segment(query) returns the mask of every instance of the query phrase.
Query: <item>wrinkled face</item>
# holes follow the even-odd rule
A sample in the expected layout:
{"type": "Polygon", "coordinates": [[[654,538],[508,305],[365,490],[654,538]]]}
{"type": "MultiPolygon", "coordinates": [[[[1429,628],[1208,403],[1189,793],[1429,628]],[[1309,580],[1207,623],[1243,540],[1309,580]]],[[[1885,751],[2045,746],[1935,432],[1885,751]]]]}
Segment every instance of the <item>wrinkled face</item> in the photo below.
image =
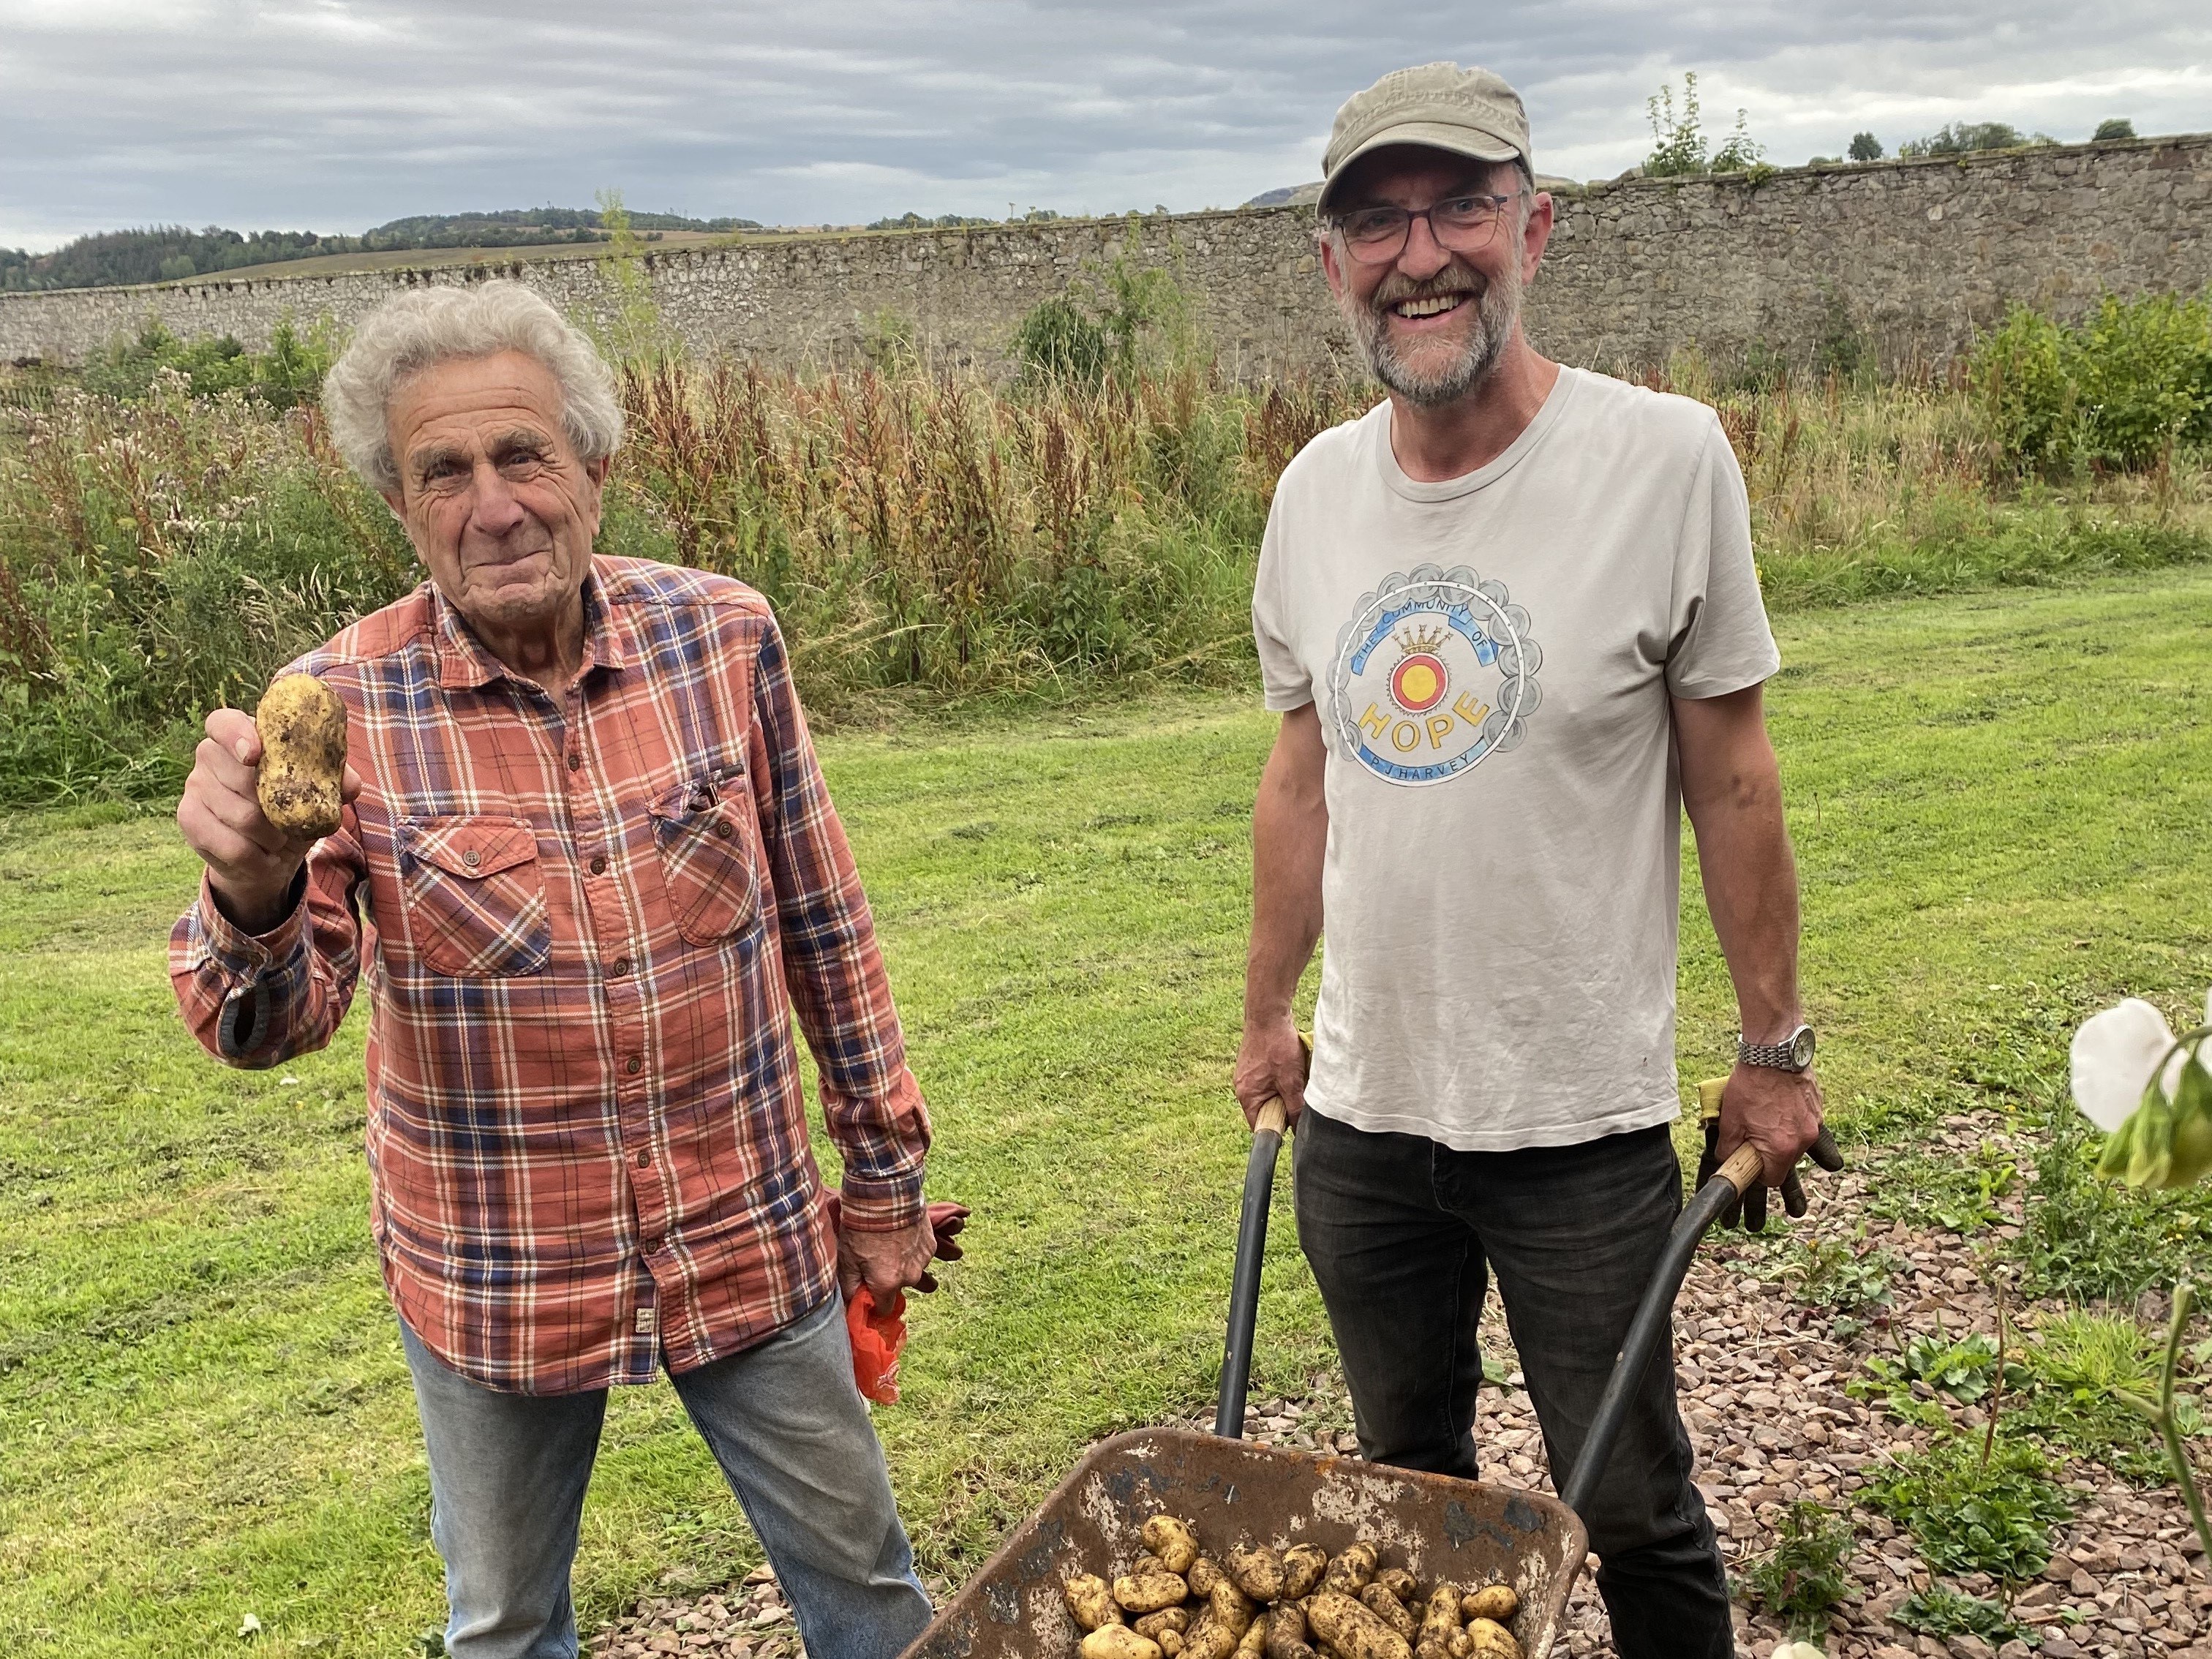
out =
{"type": "Polygon", "coordinates": [[[532,356],[507,352],[486,357],[448,360],[404,380],[391,398],[387,426],[402,482],[398,496],[386,496],[441,591],[479,631],[507,635],[551,625],[566,613],[583,584],[599,525],[605,461],[580,461],[562,428],[562,395],[550,371],[532,356]]]}
{"type": "MultiPolygon", "coordinates": [[[[1464,252],[1443,247],[1426,218],[1410,224],[1405,246],[1394,261],[1368,265],[1351,258],[1340,237],[1332,234],[1322,245],[1330,287],[1372,374],[1389,390],[1423,406],[1449,403],[1478,388],[1495,370],[1516,331],[1524,284],[1532,276],[1549,228],[1548,198],[1534,208],[1526,195],[1508,205],[1486,245],[1464,252]]],[[[1393,146],[1361,159],[1334,197],[1333,212],[1384,204],[1417,210],[1472,192],[1502,194],[1526,189],[1514,165],[1479,163],[1431,149],[1393,146]]]]}

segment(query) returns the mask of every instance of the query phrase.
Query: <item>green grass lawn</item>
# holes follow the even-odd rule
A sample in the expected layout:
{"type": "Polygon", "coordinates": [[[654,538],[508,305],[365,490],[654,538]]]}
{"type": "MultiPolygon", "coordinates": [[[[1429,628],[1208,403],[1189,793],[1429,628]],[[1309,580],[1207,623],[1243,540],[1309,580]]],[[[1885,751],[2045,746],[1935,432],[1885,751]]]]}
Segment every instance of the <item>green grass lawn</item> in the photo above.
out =
{"type": "MultiPolygon", "coordinates": [[[[443,1618],[412,1400],[366,1228],[359,1019],[325,1053],[269,1074],[230,1073],[201,1054],[176,1021],[164,972],[163,940],[196,873],[167,820],[93,810],[0,823],[0,1653],[184,1655],[227,1649],[251,1612],[269,1651],[398,1656],[443,1618]]],[[[1247,903],[1246,814],[1273,724],[1247,700],[1212,697],[830,740],[824,756],[871,890],[939,1138],[932,1191],[975,1204],[969,1258],[914,1315],[903,1403],[878,1414],[902,1501],[927,1564],[964,1572],[1093,1437],[1200,1404],[1218,1364],[1243,1136],[1227,1091],[1247,903]]],[[[1807,892],[1807,982],[1832,1101],[1847,1127],[1893,1136],[1945,1104],[2018,1097],[2057,1074],[2071,1019],[2128,990],[2181,1011],[2212,978],[2211,574],[2195,569],[2057,592],[2012,592],[1794,616],[1784,629],[1789,665],[1770,694],[1807,892]]],[[[714,1468],[663,1387],[617,1393],[586,1516],[578,1583],[587,1624],[656,1581],[720,1578],[754,1557],[714,1468]]],[[[1328,1360],[1326,1331],[1283,1204],[1273,1230],[1255,1388],[1281,1388],[1328,1360]]],[[[1686,1078],[1711,1073],[1729,1052],[1733,1010],[1690,882],[1680,1046],[1686,1078]]]]}

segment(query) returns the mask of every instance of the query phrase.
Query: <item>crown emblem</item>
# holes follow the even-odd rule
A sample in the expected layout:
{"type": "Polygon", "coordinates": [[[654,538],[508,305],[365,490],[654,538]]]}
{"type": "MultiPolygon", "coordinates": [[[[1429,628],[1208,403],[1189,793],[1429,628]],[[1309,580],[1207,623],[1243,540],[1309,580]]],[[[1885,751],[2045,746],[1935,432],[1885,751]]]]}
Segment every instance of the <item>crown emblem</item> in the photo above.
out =
{"type": "Polygon", "coordinates": [[[1433,653],[1444,643],[1447,629],[1443,626],[1425,627],[1416,624],[1396,635],[1396,641],[1407,654],[1433,653]]]}

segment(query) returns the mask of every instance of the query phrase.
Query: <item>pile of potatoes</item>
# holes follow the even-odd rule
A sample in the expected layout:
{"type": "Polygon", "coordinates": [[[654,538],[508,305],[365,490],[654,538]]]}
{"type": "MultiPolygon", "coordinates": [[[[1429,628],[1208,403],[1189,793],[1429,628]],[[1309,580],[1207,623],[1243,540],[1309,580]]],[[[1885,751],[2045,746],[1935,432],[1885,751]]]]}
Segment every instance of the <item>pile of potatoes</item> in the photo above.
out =
{"type": "Polygon", "coordinates": [[[1377,1545],[1358,1540],[1332,1559],[1313,1544],[1231,1548],[1218,1564],[1203,1554],[1192,1527],[1176,1517],[1158,1514],[1144,1523],[1146,1553],[1111,1583],[1091,1573],[1072,1577],[1064,1585],[1069,1608],[1084,1631],[1079,1659],[1522,1659],[1520,1646],[1507,1627],[1519,1607],[1516,1591],[1504,1583],[1473,1588],[1443,1582],[1422,1595],[1411,1572],[1381,1565],[1377,1545]]]}

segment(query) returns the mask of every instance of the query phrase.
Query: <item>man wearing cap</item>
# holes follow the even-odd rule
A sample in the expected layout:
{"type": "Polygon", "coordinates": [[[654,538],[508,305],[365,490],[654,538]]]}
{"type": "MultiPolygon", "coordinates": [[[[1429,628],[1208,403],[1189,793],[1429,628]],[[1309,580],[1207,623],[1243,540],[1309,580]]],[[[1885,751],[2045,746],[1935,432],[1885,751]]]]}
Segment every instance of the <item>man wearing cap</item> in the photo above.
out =
{"type": "MultiPolygon", "coordinates": [[[[1295,1161],[1299,1236],[1328,1305],[1368,1458],[1474,1477],[1479,1316],[1493,1272],[1557,1480],[1574,1466],[1629,1319],[1683,1198],[1668,1124],[1679,1115],[1674,1024],[1681,809],[1692,817],[1708,903],[1737,994],[1743,1039],[1724,1097],[1717,1155],[1753,1144],[1778,1188],[1819,1133],[1821,1105],[1796,983],[1798,894],[1760,687],[1779,665],[1753,567],[1747,495],[1731,447],[1710,408],[1545,360],[1524,337],[1519,311],[1553,228],[1518,96],[1496,75],[1440,63],[1388,75],[1339,111],[1324,161],[1321,255],[1332,294],[1387,401],[1310,443],[1282,477],[1264,540],[1253,609],[1267,706],[1284,716],[1255,806],[1255,912],[1236,1090],[1248,1113],[1279,1094],[1298,1128],[1295,1161]],[[1310,1078],[1292,1020],[1293,994],[1326,923],[1310,1078]]],[[[1647,1371],[1586,1521],[1621,1654],[1723,1656],[1734,1651],[1726,1580],[1666,1364],[1647,1371]]]]}

